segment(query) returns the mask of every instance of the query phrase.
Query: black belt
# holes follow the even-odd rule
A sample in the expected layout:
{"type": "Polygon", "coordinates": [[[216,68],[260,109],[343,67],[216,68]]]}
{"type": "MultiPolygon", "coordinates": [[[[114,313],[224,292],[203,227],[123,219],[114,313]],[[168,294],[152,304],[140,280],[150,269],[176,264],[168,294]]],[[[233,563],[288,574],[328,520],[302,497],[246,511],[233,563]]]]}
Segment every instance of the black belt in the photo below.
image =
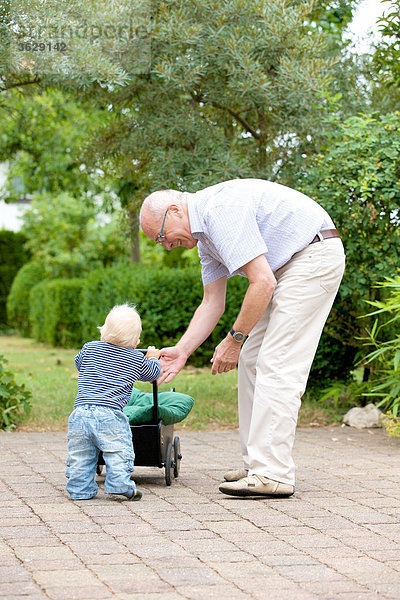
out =
{"type": "Polygon", "coordinates": [[[313,239],[310,243],[311,244],[318,242],[322,241],[321,240],[320,236],[324,239],[336,238],[340,238],[339,232],[335,229],[328,229],[324,230],[321,230],[313,239]]]}

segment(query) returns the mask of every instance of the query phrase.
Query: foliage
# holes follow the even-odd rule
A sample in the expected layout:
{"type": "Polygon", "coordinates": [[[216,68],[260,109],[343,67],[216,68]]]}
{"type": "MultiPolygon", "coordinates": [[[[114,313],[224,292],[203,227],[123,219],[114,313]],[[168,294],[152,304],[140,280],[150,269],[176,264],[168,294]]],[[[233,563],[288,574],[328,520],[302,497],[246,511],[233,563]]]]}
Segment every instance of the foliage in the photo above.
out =
{"type": "MultiPolygon", "coordinates": [[[[168,268],[150,270],[144,267],[128,265],[120,265],[98,270],[89,275],[83,294],[82,307],[83,339],[87,341],[98,337],[97,327],[103,323],[106,315],[114,304],[130,302],[135,304],[142,320],[143,329],[141,338],[143,346],[154,345],[160,347],[174,345],[185,331],[194,312],[202,298],[202,287],[199,267],[192,267],[180,270],[168,268]]],[[[229,329],[237,314],[248,282],[243,278],[236,277],[231,279],[228,283],[226,311],[213,333],[192,356],[190,363],[200,365],[208,364],[216,345],[229,329]]]]}
{"type": "Polygon", "coordinates": [[[337,301],[326,329],[344,343],[356,347],[360,346],[356,338],[362,336],[362,329],[368,326],[368,322],[361,322],[357,317],[364,313],[364,299],[377,300],[380,291],[371,286],[388,274],[395,274],[399,271],[400,259],[400,234],[399,221],[400,197],[400,112],[379,116],[363,115],[349,118],[342,124],[338,124],[324,152],[316,157],[314,166],[302,177],[302,189],[322,204],[332,217],[342,236],[347,256],[347,266],[337,301]]]}
{"type": "Polygon", "coordinates": [[[84,163],[84,152],[92,137],[108,114],[88,104],[84,104],[68,94],[53,89],[30,95],[14,90],[5,96],[0,127],[0,161],[7,161],[8,165],[5,184],[1,192],[1,197],[7,201],[17,201],[21,196],[28,197],[36,193],[50,193],[54,195],[64,192],[74,195],[88,194],[87,201],[93,202],[93,195],[105,189],[106,185],[101,174],[84,163]]]}
{"type": "Polygon", "coordinates": [[[30,256],[28,251],[24,247],[26,240],[25,236],[21,232],[15,233],[14,231],[0,230],[0,326],[7,323],[6,303],[9,292],[14,278],[19,269],[29,260],[30,256]]]}
{"type": "Polygon", "coordinates": [[[19,422],[29,413],[31,407],[30,403],[31,393],[25,389],[25,385],[18,385],[15,380],[13,373],[6,368],[7,360],[0,354],[0,429],[5,430],[13,430],[19,422]]]}
{"type": "MultiPolygon", "coordinates": [[[[130,302],[136,305],[142,320],[143,330],[141,338],[143,346],[154,345],[161,347],[175,344],[186,330],[194,311],[202,300],[202,288],[199,265],[178,270],[157,265],[154,269],[149,269],[147,265],[137,265],[121,264],[98,269],[89,274],[82,294],[82,314],[83,340],[87,341],[98,338],[97,326],[103,323],[106,315],[114,304],[130,302]]],[[[226,310],[211,335],[189,359],[190,363],[199,366],[208,365],[215,347],[230,329],[239,311],[248,283],[244,277],[233,277],[228,280],[227,289],[226,310]]],[[[328,335],[321,340],[311,373],[311,381],[313,385],[320,381],[327,381],[344,375],[348,366],[348,357],[341,344],[328,335]]]]}
{"type": "Polygon", "coordinates": [[[172,0],[121,0],[106,6],[85,1],[65,4],[57,0],[47,5],[28,1],[3,14],[3,28],[7,36],[7,64],[1,84],[4,89],[55,86],[78,91],[84,96],[80,106],[97,106],[94,123],[99,113],[104,126],[96,131],[95,143],[85,144],[85,163],[99,165],[114,182],[113,188],[128,216],[133,261],[139,260],[137,224],[138,207],[146,193],[157,188],[176,187],[192,191],[225,179],[248,176],[279,179],[296,186],[296,170],[318,149],[323,115],[332,109],[332,98],[342,94],[341,113],[362,109],[365,103],[359,99],[359,79],[347,55],[341,33],[350,19],[355,0],[320,0],[316,3],[299,0],[274,0],[270,2],[195,0],[179,3],[172,0]],[[40,41],[65,41],[67,52],[48,52],[18,51],[18,42],[40,41]]]}
{"type": "Polygon", "coordinates": [[[146,37],[146,28],[150,21],[150,4],[148,0],[118,0],[112,4],[78,0],[73,0],[67,3],[56,0],[50,3],[27,0],[17,3],[6,0],[1,3],[0,20],[1,31],[0,44],[0,75],[1,88],[5,90],[24,85],[39,83],[44,87],[64,84],[68,89],[87,88],[95,85],[106,86],[111,85],[120,86],[125,84],[135,72],[147,72],[149,43],[146,37]],[[35,42],[46,47],[33,46],[35,42]],[[23,49],[18,48],[20,43],[24,44],[23,49]]]}
{"type": "Polygon", "coordinates": [[[114,304],[129,302],[135,304],[142,319],[143,329],[141,339],[144,346],[151,345],[161,346],[174,344],[185,330],[194,311],[201,299],[202,292],[201,279],[197,269],[176,270],[167,268],[150,270],[144,266],[134,266],[126,264],[121,264],[103,269],[97,269],[88,276],[82,299],[82,311],[83,337],[85,341],[98,338],[97,326],[102,324],[108,312],[114,304]]]}
{"type": "Polygon", "coordinates": [[[39,341],[46,342],[54,346],[75,347],[81,344],[82,338],[81,313],[81,296],[85,281],[81,279],[55,279],[42,281],[32,288],[30,295],[30,318],[33,337],[39,341]]]}
{"type": "Polygon", "coordinates": [[[326,47],[323,34],[305,24],[311,6],[306,2],[245,3],[241,0],[225,3],[210,0],[190,1],[183,3],[153,2],[151,76],[138,78],[116,94],[112,102],[116,117],[106,135],[106,153],[118,153],[122,149],[135,148],[135,164],[131,165],[129,150],[124,163],[132,181],[137,181],[139,189],[168,187],[197,188],[230,178],[248,176],[274,177],[278,158],[282,163],[289,159],[296,144],[318,121],[319,94],[327,83],[331,62],[324,54],[326,47]]]}
{"type": "Polygon", "coordinates": [[[367,345],[376,348],[364,358],[366,363],[374,363],[374,375],[369,384],[366,396],[381,399],[376,405],[383,407],[385,411],[391,412],[393,417],[397,418],[400,414],[400,335],[399,331],[400,311],[400,277],[395,278],[388,278],[384,281],[378,283],[378,287],[383,288],[389,291],[389,297],[383,301],[372,301],[368,303],[377,309],[369,316],[389,314],[392,318],[380,325],[377,318],[372,328],[368,333],[368,337],[364,340],[367,345]],[[388,327],[387,326],[396,324],[396,335],[391,339],[381,339],[388,327]]]}
{"type": "Polygon", "coordinates": [[[11,326],[16,328],[23,336],[29,336],[31,332],[31,328],[29,320],[30,305],[29,304],[29,295],[32,288],[39,282],[43,280],[45,276],[43,267],[39,264],[35,262],[29,262],[20,269],[14,279],[7,300],[7,312],[8,322],[11,326]]]}
{"type": "Polygon", "coordinates": [[[382,37],[377,44],[375,53],[373,58],[373,62],[379,77],[384,86],[392,86],[396,88],[398,93],[400,86],[400,0],[382,0],[387,8],[382,16],[378,20],[379,29],[382,37]]]}
{"type": "Polygon", "coordinates": [[[27,247],[31,252],[35,260],[43,265],[47,276],[52,277],[76,277],[102,264],[106,265],[123,256],[129,257],[126,241],[121,233],[118,221],[115,217],[108,223],[102,225],[96,217],[98,209],[83,197],[75,198],[66,192],[58,195],[44,194],[34,196],[29,210],[25,212],[23,219],[23,230],[28,240],[27,247]]]}
{"type": "Polygon", "coordinates": [[[400,438],[400,417],[396,417],[390,412],[382,416],[382,421],[385,428],[390,438],[391,437],[395,437],[400,438]]]}
{"type": "Polygon", "coordinates": [[[343,414],[353,407],[363,405],[363,395],[367,388],[367,383],[360,380],[352,373],[351,381],[337,381],[326,387],[321,395],[318,399],[318,402],[323,405],[330,404],[333,408],[338,419],[340,421],[343,414]]]}

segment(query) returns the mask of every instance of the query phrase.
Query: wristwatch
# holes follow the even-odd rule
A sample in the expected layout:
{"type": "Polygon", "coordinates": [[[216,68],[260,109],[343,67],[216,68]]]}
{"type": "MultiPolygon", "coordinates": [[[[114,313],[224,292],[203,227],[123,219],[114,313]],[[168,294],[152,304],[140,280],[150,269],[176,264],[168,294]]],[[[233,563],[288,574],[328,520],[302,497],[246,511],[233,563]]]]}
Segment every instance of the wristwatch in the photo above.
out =
{"type": "Polygon", "coordinates": [[[229,333],[230,333],[235,341],[241,343],[245,341],[247,339],[248,335],[238,331],[236,331],[232,328],[229,333]]]}

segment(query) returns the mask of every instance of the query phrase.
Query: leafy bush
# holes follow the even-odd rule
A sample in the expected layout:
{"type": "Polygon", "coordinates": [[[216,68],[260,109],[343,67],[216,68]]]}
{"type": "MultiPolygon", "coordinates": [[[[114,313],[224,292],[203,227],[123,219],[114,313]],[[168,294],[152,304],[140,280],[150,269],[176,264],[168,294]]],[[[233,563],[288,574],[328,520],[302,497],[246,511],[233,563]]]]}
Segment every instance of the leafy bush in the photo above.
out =
{"type": "MultiPolygon", "coordinates": [[[[332,135],[326,142],[323,152],[315,157],[313,166],[305,172],[301,186],[302,190],[322,204],[332,217],[342,237],[347,257],[346,270],[334,309],[327,325],[335,338],[354,349],[353,356],[361,349],[360,337],[365,336],[365,329],[371,327],[370,319],[358,319],[365,311],[365,299],[382,300],[383,289],[376,289],[375,284],[385,276],[399,273],[399,257],[400,235],[399,220],[400,198],[400,111],[389,114],[377,116],[360,115],[352,117],[330,129],[332,135]]],[[[348,371],[354,366],[348,365],[348,371]]]]}
{"type": "MultiPolygon", "coordinates": [[[[160,347],[174,345],[186,330],[194,311],[201,301],[203,291],[199,268],[193,267],[180,270],[169,268],[151,270],[139,265],[123,264],[103,269],[98,269],[89,275],[83,294],[82,309],[83,337],[85,341],[98,338],[97,326],[101,325],[112,305],[127,302],[135,304],[141,316],[143,329],[140,345],[146,346],[152,344],[160,347]]],[[[233,278],[228,282],[227,309],[213,333],[191,357],[191,362],[198,365],[208,364],[221,335],[230,330],[239,308],[248,282],[243,278],[233,278]]]]}
{"type": "Polygon", "coordinates": [[[84,276],[93,268],[111,263],[122,256],[129,257],[128,245],[125,238],[122,234],[119,222],[114,216],[109,223],[101,224],[97,214],[98,208],[90,197],[77,198],[67,193],[56,194],[35,194],[31,202],[30,209],[24,213],[24,232],[28,240],[27,245],[36,261],[44,265],[47,278],[79,277],[84,276]]]}
{"type": "Polygon", "coordinates": [[[5,368],[7,360],[0,354],[0,429],[10,430],[15,428],[18,423],[29,413],[31,407],[30,403],[31,393],[22,385],[18,385],[15,381],[14,374],[5,368]]]}
{"type": "Polygon", "coordinates": [[[181,270],[164,268],[152,270],[142,265],[121,264],[93,271],[88,277],[82,299],[82,311],[83,337],[85,341],[98,338],[97,326],[102,325],[107,314],[113,305],[128,302],[135,304],[141,316],[143,328],[141,344],[145,346],[150,344],[161,346],[174,344],[186,329],[192,315],[202,296],[202,286],[198,269],[187,269],[181,270]]]}
{"type": "Polygon", "coordinates": [[[18,271],[29,259],[29,253],[23,248],[27,238],[20,232],[16,233],[12,231],[4,230],[0,230],[0,324],[7,324],[7,319],[6,304],[8,295],[14,278],[18,271]]]}
{"type": "Polygon", "coordinates": [[[36,284],[44,279],[44,269],[39,263],[31,262],[24,265],[18,272],[13,281],[7,300],[7,310],[8,322],[11,326],[16,328],[24,337],[29,337],[31,330],[29,318],[30,307],[29,302],[29,295],[31,290],[36,284]]]}
{"type": "Polygon", "coordinates": [[[377,309],[368,316],[390,314],[391,319],[379,325],[379,318],[376,319],[368,337],[365,341],[367,345],[374,346],[374,350],[367,355],[364,360],[368,364],[372,363],[373,371],[366,396],[380,399],[376,405],[391,413],[395,419],[400,415],[400,335],[397,327],[397,333],[392,339],[386,339],[385,333],[389,327],[400,320],[400,277],[396,278],[387,278],[384,282],[380,282],[377,286],[389,290],[389,297],[384,301],[372,301],[368,303],[377,309]]]}
{"type": "MultiPolygon", "coordinates": [[[[142,319],[143,330],[141,338],[141,345],[146,346],[151,344],[160,347],[174,345],[186,330],[194,311],[201,301],[203,292],[199,267],[193,267],[180,270],[164,268],[151,269],[142,265],[120,264],[105,268],[97,269],[88,276],[82,297],[82,334],[85,342],[99,337],[97,326],[102,325],[108,312],[114,304],[130,302],[136,305],[142,319]]],[[[190,358],[190,362],[198,366],[209,365],[215,347],[231,328],[239,311],[248,283],[245,277],[233,277],[228,280],[227,289],[226,310],[216,327],[209,337],[190,358]]],[[[343,376],[343,362],[347,360],[346,351],[340,342],[327,335],[321,342],[313,367],[312,380],[324,380],[343,376]]]]}
{"type": "Polygon", "coordinates": [[[54,346],[75,347],[80,345],[82,340],[81,309],[81,300],[82,290],[86,281],[82,279],[55,279],[42,281],[32,288],[30,295],[30,317],[33,337],[39,341],[46,342],[54,346]]]}

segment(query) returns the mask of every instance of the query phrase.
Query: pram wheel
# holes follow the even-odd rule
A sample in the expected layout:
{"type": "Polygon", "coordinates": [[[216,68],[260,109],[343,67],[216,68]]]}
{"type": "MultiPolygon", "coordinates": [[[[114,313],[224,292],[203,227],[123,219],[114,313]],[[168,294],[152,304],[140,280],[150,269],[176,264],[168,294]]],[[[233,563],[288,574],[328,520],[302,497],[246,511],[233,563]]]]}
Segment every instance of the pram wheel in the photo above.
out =
{"type": "Polygon", "coordinates": [[[172,455],[172,444],[168,443],[165,456],[165,466],[164,464],[165,472],[165,477],[166,485],[169,486],[171,485],[171,477],[172,455]]]}
{"type": "Polygon", "coordinates": [[[177,478],[179,474],[180,467],[180,463],[182,458],[182,456],[180,452],[180,440],[178,436],[176,436],[173,443],[174,449],[174,461],[173,465],[174,469],[174,477],[177,478]]]}

